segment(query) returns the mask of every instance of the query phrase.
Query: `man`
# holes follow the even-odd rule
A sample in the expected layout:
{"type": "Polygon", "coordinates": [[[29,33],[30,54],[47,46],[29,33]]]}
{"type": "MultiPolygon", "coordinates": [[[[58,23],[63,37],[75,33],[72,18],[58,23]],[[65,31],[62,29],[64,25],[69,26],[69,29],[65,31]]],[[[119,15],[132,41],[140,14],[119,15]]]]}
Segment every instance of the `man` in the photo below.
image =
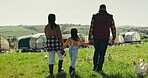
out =
{"type": "Polygon", "coordinates": [[[91,24],[89,32],[89,43],[93,44],[91,43],[93,43],[95,49],[94,53],[93,64],[94,65],[93,70],[96,71],[101,72],[102,70],[103,65],[104,61],[104,58],[108,44],[109,40],[110,33],[110,29],[111,29],[113,37],[111,41],[113,44],[116,37],[116,30],[114,22],[113,17],[112,15],[107,13],[106,8],[107,7],[103,4],[101,5],[100,6],[99,12],[93,15],[92,17],[91,24]]]}

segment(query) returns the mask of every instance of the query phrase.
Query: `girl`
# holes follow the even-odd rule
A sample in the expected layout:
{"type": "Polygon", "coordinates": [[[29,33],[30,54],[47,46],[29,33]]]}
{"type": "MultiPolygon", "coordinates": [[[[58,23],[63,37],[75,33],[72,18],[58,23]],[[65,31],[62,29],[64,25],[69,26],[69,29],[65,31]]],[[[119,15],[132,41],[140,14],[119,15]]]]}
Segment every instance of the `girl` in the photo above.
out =
{"type": "Polygon", "coordinates": [[[59,72],[63,71],[62,66],[64,56],[61,54],[62,50],[63,42],[64,44],[62,37],[62,36],[59,25],[58,26],[55,22],[55,18],[56,19],[54,14],[49,14],[48,19],[48,23],[45,27],[45,34],[47,39],[46,46],[47,44],[47,49],[49,53],[49,60],[48,65],[49,63],[49,70],[51,71],[49,71],[52,76],[53,74],[53,70],[55,59],[55,54],[56,52],[59,58],[58,68],[58,72],[59,72]]]}
{"type": "Polygon", "coordinates": [[[70,75],[72,72],[73,71],[75,70],[75,64],[78,52],[79,46],[78,48],[78,43],[81,43],[83,45],[89,45],[89,43],[85,43],[81,41],[77,34],[78,33],[76,28],[72,28],[71,31],[71,37],[68,38],[64,45],[65,48],[68,44],[70,44],[69,51],[70,58],[71,60],[71,64],[69,70],[70,75]]]}

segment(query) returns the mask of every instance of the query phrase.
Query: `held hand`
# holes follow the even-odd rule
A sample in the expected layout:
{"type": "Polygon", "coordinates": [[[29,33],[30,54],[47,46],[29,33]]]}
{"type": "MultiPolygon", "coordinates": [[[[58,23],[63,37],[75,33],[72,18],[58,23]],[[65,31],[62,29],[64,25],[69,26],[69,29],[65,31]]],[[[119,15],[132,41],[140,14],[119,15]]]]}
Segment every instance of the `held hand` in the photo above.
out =
{"type": "Polygon", "coordinates": [[[93,45],[90,43],[88,43],[88,45],[93,45]]]}
{"type": "Polygon", "coordinates": [[[62,48],[61,54],[65,56],[66,56],[66,51],[63,49],[62,48]]]}
{"type": "Polygon", "coordinates": [[[63,42],[62,45],[63,50],[65,48],[63,42]]]}
{"type": "Polygon", "coordinates": [[[93,45],[93,43],[91,42],[89,42],[89,45],[93,45]]]}

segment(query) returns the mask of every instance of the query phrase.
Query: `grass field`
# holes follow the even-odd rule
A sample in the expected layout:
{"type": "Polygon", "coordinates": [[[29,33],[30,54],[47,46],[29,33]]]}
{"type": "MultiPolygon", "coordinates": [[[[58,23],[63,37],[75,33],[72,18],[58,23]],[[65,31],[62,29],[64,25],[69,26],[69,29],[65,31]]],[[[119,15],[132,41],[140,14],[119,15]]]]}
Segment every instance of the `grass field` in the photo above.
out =
{"type": "MultiPolygon", "coordinates": [[[[110,53],[111,54],[113,58],[112,61],[109,61],[105,58],[104,66],[103,69],[106,74],[106,76],[103,76],[100,74],[91,70],[93,66],[92,65],[92,61],[88,62],[85,61],[86,56],[89,52],[92,56],[93,54],[93,48],[83,48],[79,49],[79,52],[76,64],[76,77],[74,78],[138,78],[134,72],[134,66],[131,62],[135,61],[139,63],[139,59],[142,58],[143,58],[148,61],[148,43],[144,43],[146,44],[127,45],[121,46],[110,46],[108,49],[105,57],[110,53]]],[[[48,63],[47,65],[48,59],[45,59],[44,56],[48,54],[48,52],[40,53],[35,52],[37,53],[31,52],[33,53],[27,52],[25,53],[6,53],[0,54],[0,78],[47,78],[45,77],[51,78],[55,78],[50,76],[49,77],[48,68],[48,63]]],[[[68,72],[69,68],[70,62],[68,51],[66,48],[67,56],[65,56],[64,61],[63,67],[65,70],[65,72],[59,73],[57,71],[58,59],[56,60],[54,70],[54,76],[58,78],[70,78],[70,76],[68,72]]],[[[144,78],[148,78],[148,72],[146,72],[143,77],[144,78]]]]}
{"type": "Polygon", "coordinates": [[[26,35],[31,35],[33,32],[34,34],[39,32],[35,31],[34,31],[30,29],[27,29],[22,26],[3,26],[1,27],[0,28],[0,35],[7,37],[11,37],[14,36],[18,37],[26,35]]]}

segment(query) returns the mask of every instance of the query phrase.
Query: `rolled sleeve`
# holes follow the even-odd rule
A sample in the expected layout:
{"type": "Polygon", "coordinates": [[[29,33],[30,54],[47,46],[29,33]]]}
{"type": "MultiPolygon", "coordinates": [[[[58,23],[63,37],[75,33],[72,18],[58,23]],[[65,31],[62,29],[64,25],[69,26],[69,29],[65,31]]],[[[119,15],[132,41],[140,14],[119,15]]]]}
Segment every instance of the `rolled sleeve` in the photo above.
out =
{"type": "Polygon", "coordinates": [[[116,29],[115,24],[113,19],[112,21],[111,28],[113,39],[114,41],[116,37],[116,29]]]}

